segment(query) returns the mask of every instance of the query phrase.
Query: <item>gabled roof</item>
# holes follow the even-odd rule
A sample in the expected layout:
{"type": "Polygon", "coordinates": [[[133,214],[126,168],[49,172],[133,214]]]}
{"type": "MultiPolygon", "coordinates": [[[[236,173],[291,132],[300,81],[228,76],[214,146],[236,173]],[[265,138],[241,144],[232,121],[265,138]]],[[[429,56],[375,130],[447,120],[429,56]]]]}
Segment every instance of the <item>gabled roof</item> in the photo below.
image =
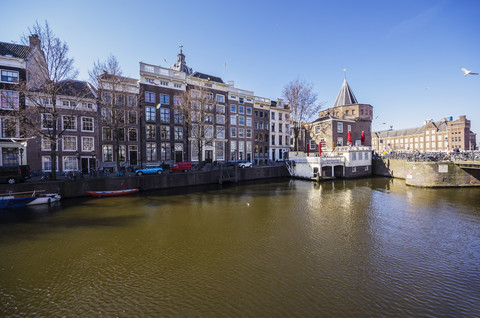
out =
{"type": "Polygon", "coordinates": [[[311,123],[316,123],[329,120],[335,120],[345,122],[350,122],[354,123],[355,122],[354,120],[346,119],[330,115],[328,115],[318,118],[314,121],[311,123]]]}
{"type": "Polygon", "coordinates": [[[194,72],[191,76],[192,77],[194,77],[207,80],[224,84],[223,80],[219,77],[214,76],[198,72],[194,72]]]}
{"type": "MultiPolygon", "coordinates": [[[[412,128],[397,130],[391,130],[375,132],[379,138],[393,137],[409,136],[414,135],[422,135],[426,129],[426,125],[423,125],[423,126],[412,128]]],[[[443,132],[447,131],[447,122],[444,120],[443,120],[436,122],[432,122],[436,128],[438,133],[439,132],[443,132]]]]}
{"type": "Polygon", "coordinates": [[[90,98],[95,99],[97,96],[93,88],[88,82],[75,80],[66,80],[59,83],[61,87],[58,94],[69,96],[80,96],[83,98],[90,98]]]}
{"type": "Polygon", "coordinates": [[[27,46],[10,43],[2,42],[0,42],[0,55],[3,56],[10,56],[12,57],[25,59],[29,56],[31,51],[31,47],[27,46]]]}
{"type": "Polygon", "coordinates": [[[357,100],[351,89],[348,84],[345,77],[339,93],[333,106],[334,107],[346,105],[358,104],[357,100]]]}

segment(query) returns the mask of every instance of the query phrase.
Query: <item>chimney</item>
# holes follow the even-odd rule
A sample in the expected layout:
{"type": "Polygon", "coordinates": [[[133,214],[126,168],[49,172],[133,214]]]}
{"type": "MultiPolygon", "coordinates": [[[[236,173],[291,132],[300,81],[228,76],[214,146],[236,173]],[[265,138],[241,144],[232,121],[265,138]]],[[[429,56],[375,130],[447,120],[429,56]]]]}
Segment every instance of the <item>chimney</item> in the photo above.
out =
{"type": "Polygon", "coordinates": [[[30,47],[40,47],[40,40],[37,34],[31,34],[33,35],[29,36],[29,41],[30,47]]]}

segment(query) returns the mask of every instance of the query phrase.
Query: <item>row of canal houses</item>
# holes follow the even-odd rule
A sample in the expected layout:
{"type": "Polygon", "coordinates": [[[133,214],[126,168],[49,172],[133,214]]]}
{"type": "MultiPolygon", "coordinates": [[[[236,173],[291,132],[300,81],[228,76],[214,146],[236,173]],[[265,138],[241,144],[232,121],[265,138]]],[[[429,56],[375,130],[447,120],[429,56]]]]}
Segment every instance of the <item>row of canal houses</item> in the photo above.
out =
{"type": "MultiPolygon", "coordinates": [[[[202,146],[202,160],[206,163],[223,162],[233,160],[247,160],[259,165],[297,157],[319,157],[323,150],[323,156],[344,156],[340,165],[330,163],[331,169],[315,166],[317,177],[319,168],[323,176],[355,176],[356,168],[345,171],[345,167],[352,157],[348,153],[357,149],[365,160],[371,143],[371,124],[374,107],[358,103],[345,80],[334,106],[321,112],[317,120],[303,126],[299,152],[292,153],[292,124],[289,107],[280,99],[273,100],[255,95],[253,91],[237,88],[232,81],[225,82],[220,77],[193,71],[186,63],[185,57],[180,46],[177,62],[170,68],[139,62],[139,79],[121,77],[122,85],[114,88],[104,85],[112,75],[107,73],[99,74],[96,86],[84,81],[68,81],[68,90],[57,95],[57,105],[67,110],[75,106],[76,113],[66,111],[57,124],[63,131],[57,143],[57,171],[104,169],[116,171],[117,155],[122,168],[134,168],[157,165],[171,165],[177,162],[186,161],[199,162],[197,144],[189,126],[183,120],[178,106],[180,97],[186,92],[206,91],[212,102],[210,115],[204,116],[210,125],[212,138],[202,146]],[[116,108],[115,115],[121,117],[122,128],[112,128],[104,119],[111,111],[106,107],[113,102],[116,108]],[[332,153],[335,149],[349,144],[357,146],[344,149],[342,153],[332,153]],[[113,129],[122,138],[113,138],[113,129]],[[368,139],[360,141],[360,134],[368,139]]],[[[29,45],[0,42],[1,99],[0,146],[1,150],[0,165],[29,164],[33,171],[50,171],[52,166],[50,144],[47,138],[40,136],[23,137],[18,123],[12,127],[11,122],[16,120],[10,113],[23,107],[35,106],[20,94],[16,88],[21,82],[33,80],[37,68],[33,62],[42,56],[40,39],[32,34],[29,45]]],[[[38,125],[47,130],[52,120],[44,114],[39,114],[38,125]]],[[[353,162],[352,166],[361,166],[361,172],[369,172],[370,161],[353,162]]],[[[39,102],[47,106],[52,102],[44,98],[39,102]]]]}

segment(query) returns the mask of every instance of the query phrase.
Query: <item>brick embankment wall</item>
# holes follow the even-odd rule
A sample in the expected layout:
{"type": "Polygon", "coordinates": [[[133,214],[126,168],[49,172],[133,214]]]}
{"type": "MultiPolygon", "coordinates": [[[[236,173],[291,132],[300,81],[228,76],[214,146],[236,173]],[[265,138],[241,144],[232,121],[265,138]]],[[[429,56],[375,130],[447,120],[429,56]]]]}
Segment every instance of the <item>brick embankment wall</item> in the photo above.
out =
{"type": "Polygon", "coordinates": [[[422,187],[457,187],[480,186],[480,169],[463,169],[453,163],[431,162],[407,162],[406,168],[407,170],[406,184],[408,185],[422,187]]]}
{"type": "Polygon", "coordinates": [[[480,186],[480,169],[462,169],[454,163],[448,162],[413,162],[397,159],[376,159],[372,161],[372,167],[373,175],[391,177],[405,179],[406,185],[421,187],[453,187],[480,186]]]}
{"type": "MultiPolygon", "coordinates": [[[[63,198],[69,198],[87,196],[86,191],[97,190],[113,190],[135,188],[139,188],[142,190],[149,190],[193,186],[199,185],[214,184],[219,182],[219,170],[206,171],[181,173],[166,173],[159,175],[152,175],[121,177],[85,178],[81,180],[73,181],[66,181],[44,182],[33,183],[30,181],[11,185],[7,184],[0,184],[0,193],[15,192],[23,192],[37,190],[41,190],[45,193],[60,193],[63,198]]],[[[289,177],[289,174],[285,166],[271,166],[269,167],[259,167],[243,169],[238,169],[237,181],[245,181],[285,177],[289,177]]]]}
{"type": "Polygon", "coordinates": [[[391,177],[403,179],[406,179],[406,165],[407,161],[398,159],[372,159],[372,175],[391,177]]]}

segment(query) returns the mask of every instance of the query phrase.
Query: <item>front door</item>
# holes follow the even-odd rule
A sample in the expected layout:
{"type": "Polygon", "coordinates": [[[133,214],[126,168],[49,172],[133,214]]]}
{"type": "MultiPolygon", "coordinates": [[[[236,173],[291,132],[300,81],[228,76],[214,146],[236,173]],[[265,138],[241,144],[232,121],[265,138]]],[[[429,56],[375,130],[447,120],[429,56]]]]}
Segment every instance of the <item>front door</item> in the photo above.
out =
{"type": "Polygon", "coordinates": [[[136,166],[137,164],[137,150],[132,150],[131,148],[129,152],[130,164],[132,166],[136,166]]]}
{"type": "Polygon", "coordinates": [[[205,162],[210,163],[212,162],[213,158],[213,150],[206,150],[205,153],[205,162]]]}

